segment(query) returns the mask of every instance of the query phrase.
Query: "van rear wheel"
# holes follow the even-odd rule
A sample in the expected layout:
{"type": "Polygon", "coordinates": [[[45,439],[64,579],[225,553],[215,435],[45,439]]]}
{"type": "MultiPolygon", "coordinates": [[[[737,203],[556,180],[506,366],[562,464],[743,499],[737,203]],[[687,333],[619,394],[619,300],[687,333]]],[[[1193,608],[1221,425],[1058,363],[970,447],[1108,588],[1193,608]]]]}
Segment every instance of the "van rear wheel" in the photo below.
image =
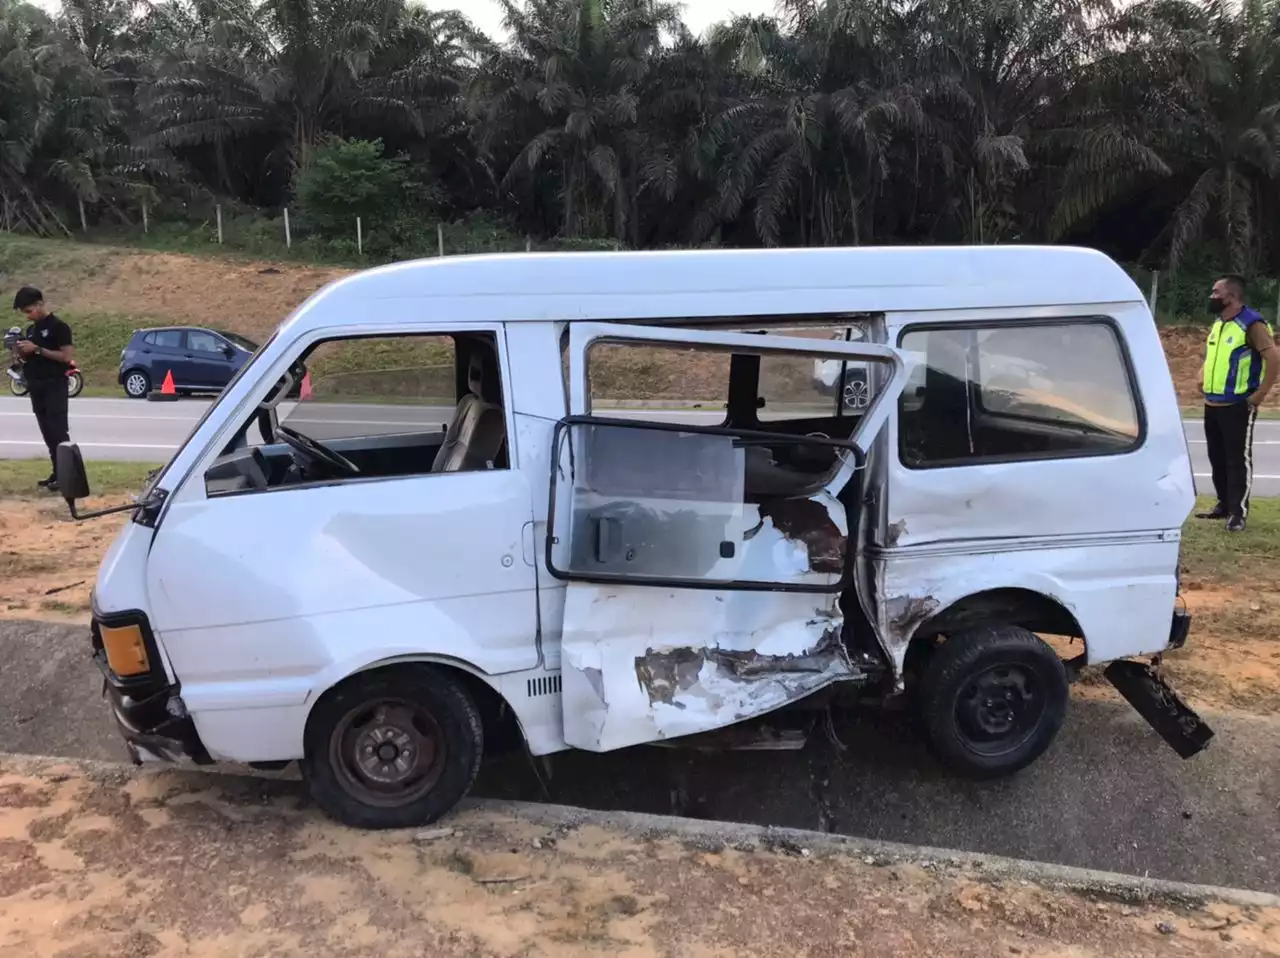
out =
{"type": "Polygon", "coordinates": [[[468,792],[478,772],[483,749],[482,719],[474,702],[461,684],[429,666],[410,665],[359,673],[326,694],[312,712],[305,733],[305,756],[300,766],[312,797],[325,813],[348,826],[371,829],[402,828],[429,824],[451,810],[468,792]]]}
{"type": "Polygon", "coordinates": [[[918,699],[923,727],[931,750],[940,761],[953,770],[975,778],[994,778],[1014,773],[1032,763],[1047,749],[1064,722],[1069,692],[1066,671],[1057,653],[1034,633],[1016,626],[997,626],[956,635],[933,651],[924,668],[918,699]]]}

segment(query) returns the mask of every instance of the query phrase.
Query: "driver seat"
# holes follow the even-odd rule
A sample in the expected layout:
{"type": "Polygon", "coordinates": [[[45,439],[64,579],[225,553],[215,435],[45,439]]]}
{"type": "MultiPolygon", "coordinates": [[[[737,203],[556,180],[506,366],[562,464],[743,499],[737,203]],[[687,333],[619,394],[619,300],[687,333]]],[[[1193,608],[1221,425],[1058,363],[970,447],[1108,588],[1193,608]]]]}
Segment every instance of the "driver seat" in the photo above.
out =
{"type": "Polygon", "coordinates": [[[505,417],[501,403],[501,391],[496,354],[487,343],[475,343],[468,358],[468,391],[459,401],[447,430],[444,442],[438,451],[431,469],[431,473],[443,473],[481,470],[496,461],[506,440],[505,417]]]}

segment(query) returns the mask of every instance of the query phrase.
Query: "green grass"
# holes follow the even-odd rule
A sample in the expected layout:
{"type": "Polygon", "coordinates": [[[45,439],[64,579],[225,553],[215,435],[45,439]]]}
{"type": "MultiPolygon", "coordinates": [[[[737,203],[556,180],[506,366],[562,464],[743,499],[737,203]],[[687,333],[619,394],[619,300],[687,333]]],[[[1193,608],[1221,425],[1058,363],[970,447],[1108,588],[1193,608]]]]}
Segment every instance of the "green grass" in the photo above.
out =
{"type": "MultiPolygon", "coordinates": [[[[93,496],[118,496],[139,491],[148,473],[157,468],[159,464],[104,461],[90,461],[85,464],[93,496]]],[[[38,489],[37,482],[47,477],[50,463],[44,459],[0,460],[0,497],[50,497],[38,489]]]]}
{"type": "MultiPolygon", "coordinates": [[[[1190,518],[1185,526],[1181,552],[1181,561],[1184,574],[1191,578],[1224,582],[1256,581],[1270,575],[1280,561],[1280,498],[1256,498],[1251,501],[1246,532],[1228,534],[1222,521],[1190,518]]],[[[1212,497],[1199,497],[1195,511],[1207,511],[1213,507],[1212,497]]]]}

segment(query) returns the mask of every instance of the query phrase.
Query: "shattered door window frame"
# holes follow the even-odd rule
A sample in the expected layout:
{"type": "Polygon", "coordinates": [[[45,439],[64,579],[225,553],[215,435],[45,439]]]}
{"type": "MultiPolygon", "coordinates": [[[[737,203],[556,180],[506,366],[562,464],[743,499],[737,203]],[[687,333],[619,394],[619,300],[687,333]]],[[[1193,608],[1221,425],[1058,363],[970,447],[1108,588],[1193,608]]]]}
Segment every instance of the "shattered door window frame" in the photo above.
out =
{"type": "Polygon", "coordinates": [[[809,436],[578,415],[559,421],[555,432],[545,565],[554,577],[567,581],[753,591],[840,593],[852,585],[854,566],[849,540],[849,510],[826,486],[845,469],[856,483],[863,465],[861,453],[847,442],[809,436]],[[768,458],[768,446],[803,446],[831,450],[832,465],[822,472],[781,471],[768,458]],[[775,483],[773,492],[753,494],[752,483],[775,483]],[[794,478],[801,482],[788,490],[778,484],[794,478]]]}

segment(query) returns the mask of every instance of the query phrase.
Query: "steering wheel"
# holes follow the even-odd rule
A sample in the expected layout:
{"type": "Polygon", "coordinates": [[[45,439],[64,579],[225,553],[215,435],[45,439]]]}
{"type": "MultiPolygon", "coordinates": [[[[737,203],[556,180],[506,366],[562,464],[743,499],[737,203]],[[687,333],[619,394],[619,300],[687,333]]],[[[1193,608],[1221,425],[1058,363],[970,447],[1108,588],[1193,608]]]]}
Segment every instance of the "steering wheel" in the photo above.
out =
{"type": "Polygon", "coordinates": [[[276,436],[287,445],[304,460],[307,466],[329,473],[337,477],[348,478],[359,476],[361,472],[357,466],[345,457],[310,437],[284,426],[277,426],[276,436]]]}

